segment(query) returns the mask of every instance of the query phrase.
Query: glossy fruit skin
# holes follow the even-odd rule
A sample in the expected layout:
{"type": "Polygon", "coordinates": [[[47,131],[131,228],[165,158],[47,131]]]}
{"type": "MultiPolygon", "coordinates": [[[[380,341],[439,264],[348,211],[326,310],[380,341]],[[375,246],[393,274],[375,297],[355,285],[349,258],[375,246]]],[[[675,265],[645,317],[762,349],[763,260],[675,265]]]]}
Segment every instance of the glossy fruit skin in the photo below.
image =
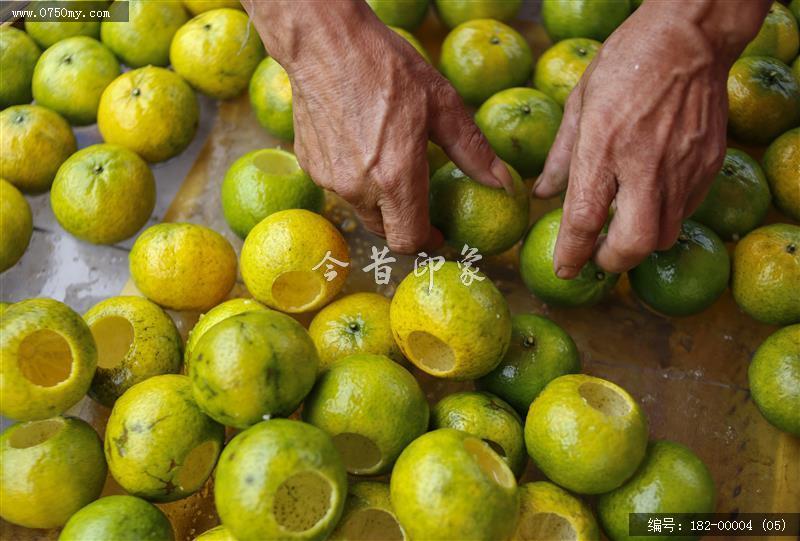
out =
{"type": "Polygon", "coordinates": [[[255,70],[249,84],[249,94],[251,105],[261,126],[271,134],[281,140],[292,141],[294,137],[292,87],[287,73],[283,68],[274,58],[268,56],[261,61],[255,70]]]}
{"type": "Polygon", "coordinates": [[[125,495],[113,495],[99,499],[83,508],[72,516],[59,535],[58,541],[85,541],[89,539],[121,539],[128,538],[143,541],[174,541],[174,536],[171,524],[163,512],[153,505],[139,498],[125,495]]]}
{"type": "MultiPolygon", "coordinates": [[[[763,158],[763,163],[766,177],[773,195],[774,204],[785,214],[796,221],[800,221],[800,181],[798,181],[800,166],[800,128],[795,128],[778,137],[767,149],[763,158]]],[[[794,63],[800,69],[800,60],[794,63]]]]}
{"type": "Polygon", "coordinates": [[[399,523],[392,507],[389,487],[387,483],[372,481],[360,481],[349,485],[347,498],[342,516],[336,528],[329,538],[330,541],[348,541],[359,534],[360,530],[350,531],[349,520],[363,511],[378,510],[388,514],[396,523],[396,531],[388,533],[387,538],[395,539],[399,537],[403,541],[408,541],[407,535],[399,523]]]}
{"type": "Polygon", "coordinates": [[[215,9],[227,8],[243,10],[240,0],[183,0],[183,4],[192,15],[197,15],[204,12],[215,9]]]}
{"type": "Polygon", "coordinates": [[[800,323],[780,329],[765,340],[754,355],[748,370],[748,378],[752,398],[765,418],[777,428],[794,436],[800,437],[800,323]]]}
{"type": "Polygon", "coordinates": [[[224,525],[219,525],[200,534],[194,541],[237,541],[230,532],[224,525]]]}
{"type": "Polygon", "coordinates": [[[778,2],[773,2],[758,34],[745,48],[740,56],[770,56],[788,64],[796,57],[800,46],[800,36],[798,32],[798,23],[794,16],[789,9],[778,2]]]}
{"type": "Polygon", "coordinates": [[[386,25],[398,27],[411,32],[415,31],[420,25],[424,19],[429,7],[429,0],[367,0],[367,2],[380,20],[386,25]]]}
{"type": "Polygon", "coordinates": [[[3,26],[0,30],[0,63],[6,68],[0,81],[0,110],[15,105],[29,103],[32,99],[31,83],[36,62],[41,54],[41,50],[29,35],[21,30],[10,26],[3,26]]]}
{"type": "Polygon", "coordinates": [[[25,30],[43,50],[46,49],[60,41],[76,36],[84,36],[99,39],[101,24],[98,20],[87,20],[78,22],[72,21],[68,22],[64,21],[25,21],[25,30]]]}
{"type": "Polygon", "coordinates": [[[716,498],[714,482],[706,466],[690,449],[676,442],[662,440],[649,443],[644,461],[633,477],[620,487],[599,497],[597,504],[598,516],[605,532],[612,541],[628,541],[650,539],[668,541],[671,536],[628,536],[629,513],[710,513],[714,511],[716,498]]]}
{"type": "Polygon", "coordinates": [[[14,185],[0,178],[0,272],[3,272],[16,264],[24,254],[29,244],[33,229],[31,209],[26,199],[14,185]]]}
{"type": "Polygon", "coordinates": [[[600,541],[600,530],[596,520],[589,506],[565,490],[552,483],[544,481],[521,484],[519,488],[520,498],[520,515],[517,525],[517,529],[511,537],[509,541],[524,541],[531,538],[524,534],[526,521],[536,521],[536,514],[553,514],[567,521],[575,532],[575,541],[600,541]]]}
{"type": "Polygon", "coordinates": [[[599,41],[586,38],[570,38],[557,43],[545,51],[536,62],[533,82],[535,87],[550,97],[563,108],[569,95],[578,83],[585,70],[594,58],[602,45],[599,41]]]}
{"type": "Polygon", "coordinates": [[[477,19],[493,19],[505,22],[512,21],[517,15],[522,5],[522,0],[434,0],[437,14],[443,23],[449,28],[453,28],[466,21],[477,19]]]}
{"type": "Polygon", "coordinates": [[[543,0],[541,14],[543,23],[553,41],[559,41],[569,38],[589,38],[599,41],[604,41],[627,17],[631,11],[630,0],[543,0]]]}

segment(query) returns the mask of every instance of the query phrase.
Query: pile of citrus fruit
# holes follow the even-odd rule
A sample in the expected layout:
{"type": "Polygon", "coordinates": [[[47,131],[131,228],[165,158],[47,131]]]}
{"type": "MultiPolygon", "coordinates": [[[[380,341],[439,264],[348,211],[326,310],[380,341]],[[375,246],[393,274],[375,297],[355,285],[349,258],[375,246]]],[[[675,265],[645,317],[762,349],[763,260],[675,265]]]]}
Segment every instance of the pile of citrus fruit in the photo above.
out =
{"type": "MultiPolygon", "coordinates": [[[[17,264],[32,237],[32,214],[24,194],[49,192],[54,216],[66,231],[87,243],[112,244],[137,236],[129,255],[130,275],[140,294],[102,300],[82,316],[59,301],[41,298],[0,305],[0,414],[17,422],[0,435],[0,517],[27,528],[62,528],[59,540],[172,540],[175,533],[158,504],[184,499],[212,483],[220,525],[196,537],[202,541],[284,539],[579,539],[628,539],[628,513],[701,513],[715,511],[716,491],[710,471],[697,455],[681,443],[650,439],[648,417],[632,395],[611,381],[581,373],[581,355],[572,337],[544,315],[511,312],[505,297],[489,277],[476,271],[466,283],[462,264],[445,260],[416,268],[398,284],[391,299],[371,292],[342,295],[351,262],[348,242],[323,214],[325,196],[289,151],[263,148],[238,157],[221,182],[220,207],[233,233],[245,240],[239,255],[224,236],[200,223],[162,223],[146,228],[157,194],[151,165],[180,155],[194,139],[200,113],[196,92],[226,100],[248,91],[254,116],[271,135],[289,141],[294,137],[291,82],[286,71],[269,56],[237,1],[199,0],[172,2],[130,0],[129,22],[37,23],[0,27],[0,131],[0,272],[17,264]],[[87,395],[111,411],[102,437],[87,422],[64,414],[87,395]],[[474,381],[474,386],[430,404],[419,377],[474,381]],[[78,150],[71,127],[96,123],[104,143],[78,150]],[[167,309],[203,314],[184,342],[167,309]],[[127,494],[100,498],[108,473],[127,494]],[[548,480],[521,483],[529,459],[548,480]],[[230,298],[239,274],[251,298],[230,298]],[[296,314],[313,315],[306,329],[296,314]]],[[[774,3],[761,31],[732,68],[729,76],[730,134],[740,143],[768,146],[760,163],[745,151],[731,147],[707,197],[670,249],[653,253],[626,276],[636,297],[651,310],[671,318],[701,313],[730,287],[738,307],[760,322],[781,326],[757,351],[748,370],[752,397],[770,424],[800,438],[800,106],[797,0],[789,8],[774,3]],[[762,224],[772,203],[786,216],[782,223],[762,224]]],[[[590,262],[574,280],[560,280],[552,269],[562,209],[547,212],[531,225],[526,180],[539,174],[561,123],[564,104],[605,40],[635,8],[628,0],[544,0],[542,18],[554,45],[535,61],[527,40],[511,26],[523,2],[514,0],[434,0],[435,13],[449,30],[437,65],[475,112],[476,122],[512,174],[514,187],[507,192],[478,185],[431,145],[431,219],[456,250],[467,244],[487,256],[518,250],[520,280],[542,301],[553,306],[585,307],[604,301],[621,278],[590,262]]],[[[369,0],[375,14],[430,61],[414,33],[429,12],[429,0],[369,0]]]]}

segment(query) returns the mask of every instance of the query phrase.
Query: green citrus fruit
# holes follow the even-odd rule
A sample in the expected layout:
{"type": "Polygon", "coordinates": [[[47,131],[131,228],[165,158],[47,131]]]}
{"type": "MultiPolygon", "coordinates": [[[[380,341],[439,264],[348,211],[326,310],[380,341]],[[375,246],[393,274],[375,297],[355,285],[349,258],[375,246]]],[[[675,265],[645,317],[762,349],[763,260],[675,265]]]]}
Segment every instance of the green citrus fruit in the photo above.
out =
{"type": "Polygon", "coordinates": [[[525,449],[522,420],[512,407],[494,395],[484,392],[465,391],[451,394],[441,399],[431,410],[431,429],[451,428],[468,433],[481,439],[491,447],[506,463],[516,476],[520,476],[524,470],[527,460],[525,449]]]}
{"type": "Polygon", "coordinates": [[[7,270],[17,263],[25,252],[31,239],[32,231],[32,216],[30,206],[25,198],[14,185],[0,178],[0,272],[7,270]]]}
{"type": "Polygon", "coordinates": [[[795,17],[799,24],[800,22],[800,0],[792,0],[789,4],[789,8],[795,17]]]}
{"type": "Polygon", "coordinates": [[[217,469],[214,495],[218,513],[225,526],[238,541],[269,539],[290,539],[320,541],[328,537],[335,527],[342,513],[347,493],[347,475],[338,453],[327,434],[312,425],[292,420],[274,419],[257,424],[242,432],[232,439],[223,452],[217,469]]]}
{"type": "Polygon", "coordinates": [[[800,322],[800,226],[785,224],[771,224],[754,230],[738,243],[733,256],[731,289],[738,305],[749,315],[762,322],[779,325],[786,325],[800,322]]]}
{"type": "Polygon", "coordinates": [[[589,38],[603,42],[628,16],[632,10],[629,0],[543,0],[541,15],[544,26],[553,41],[559,41],[569,38],[589,38]]]}
{"type": "Polygon", "coordinates": [[[3,503],[0,509],[0,514],[4,520],[29,528],[51,528],[63,526],[71,515],[99,496],[104,484],[107,470],[100,439],[92,427],[80,419],[68,417],[54,417],[47,419],[16,424],[5,430],[0,437],[0,499],[3,503]]]}
{"type": "Polygon", "coordinates": [[[381,482],[362,481],[349,485],[347,498],[342,516],[336,529],[330,537],[330,541],[378,540],[385,541],[408,541],[408,537],[395,516],[391,503],[389,485],[381,482]]]}
{"type": "Polygon", "coordinates": [[[442,45],[440,61],[441,71],[453,85],[463,99],[469,104],[477,106],[500,90],[524,85],[530,76],[532,67],[532,55],[529,45],[517,31],[501,22],[489,19],[478,19],[463,23],[452,30],[446,37],[442,45]]]}
{"type": "Polygon", "coordinates": [[[295,156],[289,152],[278,149],[262,149],[249,152],[235,161],[225,175],[221,189],[221,202],[225,219],[236,234],[244,239],[253,227],[266,217],[278,211],[296,208],[301,208],[320,213],[323,207],[325,198],[323,190],[315,184],[306,172],[302,170],[295,156]]]}
{"type": "Polygon", "coordinates": [[[800,82],[800,56],[798,56],[798,57],[793,63],[791,68],[793,74],[798,82],[799,84],[800,82]]]}
{"type": "Polygon", "coordinates": [[[525,178],[531,178],[541,173],[548,154],[560,126],[562,117],[562,109],[555,101],[540,91],[529,88],[511,88],[499,92],[488,99],[477,111],[475,121],[497,154],[511,165],[525,178]]]}
{"type": "Polygon", "coordinates": [[[435,0],[435,5],[438,16],[448,28],[453,28],[465,22],[476,19],[493,19],[505,22],[512,21],[517,15],[522,5],[522,0],[435,0]]]}
{"type": "Polygon", "coordinates": [[[647,445],[648,423],[644,413],[634,399],[623,389],[609,381],[586,375],[577,374],[562,376],[550,382],[530,406],[525,425],[525,439],[528,452],[540,470],[554,482],[571,491],[584,494],[599,494],[619,487],[634,473],[644,457],[647,445]]]}
{"type": "Polygon", "coordinates": [[[425,432],[428,426],[429,410],[425,395],[414,377],[400,365],[384,356],[368,354],[355,354],[336,361],[320,376],[311,393],[304,402],[303,419],[329,433],[349,473],[360,475],[374,475],[389,471],[402,450],[412,441],[425,432]]]}
{"type": "Polygon", "coordinates": [[[116,79],[107,87],[101,98],[98,113],[98,129],[106,142],[123,146],[135,152],[149,162],[160,162],[177,155],[189,145],[196,131],[199,117],[199,108],[197,98],[188,84],[172,71],[162,68],[149,66],[127,72],[116,79]]]}
{"type": "MultiPolygon", "coordinates": [[[[98,19],[91,19],[76,22],[74,21],[25,21],[25,30],[38,44],[43,50],[62,40],[77,36],[87,36],[92,38],[99,39],[101,25],[98,19]]],[[[30,8],[36,9],[36,5],[31,5],[30,8]]],[[[34,0],[37,2],[44,0],[34,0]]]]}
{"type": "Polygon", "coordinates": [[[754,401],[766,419],[776,427],[795,436],[800,437],[800,323],[783,328],[771,335],[757,350],[748,369],[748,376],[750,391],[754,401]]]}
{"type": "Polygon", "coordinates": [[[239,9],[243,9],[239,0],[183,0],[183,4],[193,15],[197,15],[203,12],[211,10],[224,8],[239,9]]]}
{"type": "Polygon", "coordinates": [[[551,483],[545,481],[527,483],[520,486],[520,514],[516,530],[509,540],[514,541],[547,541],[555,539],[570,539],[576,541],[600,541],[600,532],[596,521],[588,506],[570,493],[551,483]]]}
{"type": "Polygon", "coordinates": [[[740,56],[767,56],[776,58],[788,64],[796,57],[800,46],[800,37],[798,33],[798,24],[794,16],[789,9],[778,2],[773,2],[765,19],[757,35],[745,48],[740,56]]]}
{"type": "Polygon", "coordinates": [[[429,175],[431,176],[440,168],[449,162],[449,158],[442,148],[428,140],[426,154],[429,170],[429,175]]]}
{"type": "Polygon", "coordinates": [[[36,105],[19,105],[6,108],[0,114],[0,131],[4,135],[0,140],[0,176],[25,193],[40,193],[49,189],[59,167],[76,149],[76,141],[68,123],[59,115],[47,108],[36,105]]]}
{"type": "Polygon", "coordinates": [[[194,541],[237,541],[230,532],[223,524],[218,526],[204,532],[195,538],[194,541]]]}
{"type": "Polygon", "coordinates": [[[406,40],[428,63],[432,63],[430,57],[422,44],[414,35],[407,31],[401,28],[397,27],[392,27],[388,27],[397,34],[406,40]]]}
{"type": "Polygon", "coordinates": [[[159,502],[168,502],[187,497],[201,488],[213,469],[223,445],[224,428],[202,412],[192,397],[190,379],[184,375],[166,374],[151,377],[131,387],[115,403],[108,421],[105,436],[105,455],[112,475],[122,488],[132,495],[159,502]]]}
{"type": "Polygon", "coordinates": [[[549,212],[540,218],[529,231],[520,251],[520,271],[523,281],[529,290],[540,299],[549,304],[572,307],[593,305],[601,301],[613,288],[619,278],[619,274],[607,273],[601,269],[592,261],[586,263],[576,278],[569,280],[562,280],[556,276],[553,266],[553,256],[563,210],[559,208],[549,212]]]}
{"type": "Polygon", "coordinates": [[[504,461],[485,443],[476,437],[456,429],[444,428],[424,434],[409,445],[400,456],[394,468],[390,481],[391,500],[397,517],[410,539],[505,539],[511,534],[516,523],[518,508],[517,485],[513,474],[504,461]]]}
{"type": "Polygon", "coordinates": [[[74,541],[126,539],[135,539],[139,541],[174,541],[174,536],[171,524],[163,512],[153,505],[139,498],[125,495],[115,495],[99,499],[80,510],[71,517],[59,536],[58,541],[74,541]]]}
{"type": "Polygon", "coordinates": [[[516,171],[509,167],[514,184],[514,195],[509,195],[504,189],[488,187],[467,177],[453,162],[449,162],[434,174],[430,181],[430,212],[432,224],[441,230],[448,244],[460,250],[474,248],[482,255],[492,255],[500,253],[510,248],[520,240],[528,224],[529,204],[528,191],[516,171]]]}
{"type": "Polygon", "coordinates": [[[249,86],[249,96],[252,108],[261,126],[274,136],[289,142],[294,139],[292,88],[288,74],[278,62],[272,57],[267,57],[261,61],[253,73],[249,86]]]}
{"type": "Polygon", "coordinates": [[[630,536],[629,531],[629,513],[712,513],[715,508],[715,492],[714,482],[705,464],[690,449],[680,444],[665,440],[651,442],[648,446],[647,453],[640,467],[633,477],[620,487],[599,497],[597,504],[598,516],[605,531],[613,541],[651,540],[668,541],[673,536],[630,536]]]}
{"type": "Polygon", "coordinates": [[[4,398],[0,403],[0,414],[9,418],[23,421],[44,419],[62,413],[81,400],[88,390],[97,365],[97,351],[89,329],[82,318],[65,304],[51,299],[42,298],[22,301],[14,304],[4,311],[0,327],[2,338],[0,373],[0,394],[4,398]]]}
{"type": "Polygon", "coordinates": [[[3,76],[0,80],[0,110],[13,105],[29,103],[32,99],[31,84],[35,65],[41,53],[40,49],[27,33],[11,26],[1,26],[0,31],[0,64],[5,67],[3,76]]]}
{"type": "Polygon", "coordinates": [[[258,310],[232,316],[211,327],[197,343],[189,370],[193,395],[201,409],[214,419],[227,426],[245,428],[271,416],[287,416],[296,410],[313,386],[318,367],[318,356],[313,343],[305,330],[297,321],[286,315],[272,310],[258,310]]]}
{"type": "Polygon", "coordinates": [[[97,244],[113,244],[131,237],[147,223],[155,206],[156,194],[155,178],[146,162],[135,153],[121,146],[108,144],[97,144],[82,149],[71,156],[62,164],[51,187],[50,200],[56,218],[64,229],[78,238],[97,244]]]}
{"type": "Polygon", "coordinates": [[[419,27],[428,12],[429,0],[367,0],[367,2],[381,21],[390,26],[399,27],[409,31],[414,31],[419,27]]]}
{"type": "Polygon", "coordinates": [[[530,405],[548,383],[557,377],[567,374],[578,373],[581,368],[580,356],[574,341],[562,328],[545,317],[533,314],[520,314],[512,317],[512,334],[509,347],[501,363],[492,371],[477,381],[480,388],[495,394],[510,404],[519,412],[526,413],[530,405]]]}
{"type": "Polygon", "coordinates": [[[798,171],[800,171],[800,128],[795,128],[778,137],[768,148],[763,158],[764,171],[776,206],[785,214],[795,220],[800,221],[800,184],[798,171]]]}
{"type": "Polygon", "coordinates": [[[539,58],[536,64],[533,79],[535,87],[553,99],[563,108],[571,91],[576,87],[584,72],[598,52],[602,44],[598,41],[586,38],[570,38],[557,43],[545,51],[539,58]]]}
{"type": "Polygon", "coordinates": [[[152,376],[169,373],[179,373],[181,365],[181,337],[172,319],[157,305],[141,297],[121,296],[107,299],[93,306],[84,316],[94,338],[98,353],[97,369],[89,393],[92,398],[109,408],[131,386],[152,376]]]}

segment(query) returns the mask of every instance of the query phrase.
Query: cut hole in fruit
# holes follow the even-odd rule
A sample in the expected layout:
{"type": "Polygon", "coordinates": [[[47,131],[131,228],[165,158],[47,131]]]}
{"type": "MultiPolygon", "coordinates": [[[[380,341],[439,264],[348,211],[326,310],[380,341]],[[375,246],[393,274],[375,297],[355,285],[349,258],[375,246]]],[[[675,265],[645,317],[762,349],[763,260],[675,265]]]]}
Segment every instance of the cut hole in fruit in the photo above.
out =
{"type": "Polygon", "coordinates": [[[197,446],[190,451],[185,458],[179,472],[176,477],[180,489],[187,492],[191,492],[200,488],[209,476],[215,464],[219,450],[217,442],[210,440],[197,446]]]}
{"type": "Polygon", "coordinates": [[[96,344],[98,353],[98,368],[110,369],[119,366],[132,346],[134,338],[134,331],[130,322],[125,318],[118,316],[111,316],[99,320],[92,324],[90,328],[96,344]]]}
{"type": "Polygon", "coordinates": [[[262,152],[253,157],[253,164],[264,173],[272,175],[289,175],[295,173],[300,169],[297,160],[291,156],[275,152],[262,152]]]}
{"type": "Polygon", "coordinates": [[[554,513],[530,513],[522,516],[518,530],[518,533],[521,539],[528,541],[547,540],[551,540],[555,539],[567,541],[574,541],[578,538],[577,533],[571,524],[563,517],[554,513]]]}
{"type": "Polygon", "coordinates": [[[323,294],[323,288],[320,277],[316,273],[308,271],[290,271],[282,274],[277,277],[273,283],[272,288],[272,294],[275,301],[281,308],[290,311],[297,310],[301,310],[315,302],[323,294]]]}
{"type": "Polygon", "coordinates": [[[276,521],[282,528],[294,532],[301,532],[306,531],[314,527],[328,515],[332,507],[332,485],[326,478],[314,471],[305,471],[291,476],[282,482],[278,488],[273,500],[273,515],[276,521]]]}
{"type": "Polygon", "coordinates": [[[71,373],[73,360],[71,349],[66,340],[60,334],[48,329],[43,329],[34,332],[24,338],[18,348],[18,363],[23,376],[34,384],[45,387],[51,387],[67,379],[71,373]]]}
{"type": "Polygon", "coordinates": [[[367,508],[353,512],[345,523],[342,530],[344,538],[349,540],[368,541],[403,541],[405,538],[402,530],[396,518],[390,513],[384,510],[375,508],[367,508]]]}
{"type": "Polygon", "coordinates": [[[60,418],[56,418],[39,421],[35,421],[27,423],[21,426],[14,431],[9,438],[9,443],[13,448],[20,449],[24,449],[38,445],[48,440],[61,430],[64,426],[64,421],[60,418]]]}
{"type": "Polygon", "coordinates": [[[420,368],[434,372],[447,372],[453,369],[455,365],[455,355],[451,347],[443,341],[430,333],[423,331],[413,331],[409,336],[407,341],[411,358],[420,368]]]}
{"type": "Polygon", "coordinates": [[[631,408],[628,402],[618,392],[611,388],[604,385],[592,382],[585,382],[580,385],[578,389],[579,393],[584,400],[593,408],[608,416],[620,416],[628,414],[631,408]]]}
{"type": "Polygon", "coordinates": [[[463,444],[466,451],[476,460],[477,464],[481,470],[489,479],[506,488],[512,488],[515,484],[515,480],[513,475],[509,468],[498,455],[493,452],[483,441],[473,437],[469,437],[464,440],[463,444]]]}
{"type": "Polygon", "coordinates": [[[337,435],[332,438],[334,444],[342,457],[345,466],[348,471],[352,473],[369,473],[380,464],[382,458],[381,453],[377,446],[371,439],[359,434],[345,432],[337,435]]]}
{"type": "Polygon", "coordinates": [[[495,452],[501,457],[504,458],[507,456],[502,446],[498,443],[490,439],[485,439],[484,437],[483,441],[495,452]]]}

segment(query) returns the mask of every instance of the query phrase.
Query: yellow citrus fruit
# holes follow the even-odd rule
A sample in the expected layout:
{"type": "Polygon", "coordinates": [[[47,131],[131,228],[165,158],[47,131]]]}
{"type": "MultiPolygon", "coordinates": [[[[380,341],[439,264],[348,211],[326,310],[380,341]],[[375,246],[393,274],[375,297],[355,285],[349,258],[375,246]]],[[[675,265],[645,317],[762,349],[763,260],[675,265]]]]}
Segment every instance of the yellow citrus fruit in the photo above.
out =
{"type": "Polygon", "coordinates": [[[29,103],[32,99],[31,84],[35,65],[41,53],[40,49],[27,33],[11,26],[1,26],[0,31],[0,63],[4,68],[3,76],[0,80],[0,109],[19,104],[29,103]]]}
{"type": "Polygon", "coordinates": [[[123,22],[102,21],[100,34],[102,42],[127,66],[134,68],[150,65],[165,66],[169,65],[169,50],[171,41],[178,28],[188,20],[188,16],[182,5],[177,2],[152,1],[148,0],[128,0],[128,20],[123,22]]]}
{"type": "Polygon", "coordinates": [[[513,474],[504,461],[485,443],[476,437],[456,429],[442,428],[424,434],[409,445],[400,456],[394,468],[390,483],[391,502],[401,525],[411,539],[505,539],[513,532],[518,513],[517,485],[513,474]]]}
{"type": "Polygon", "coordinates": [[[552,481],[573,492],[585,494],[600,494],[621,486],[636,470],[645,455],[648,435],[648,424],[644,413],[634,399],[623,389],[609,381],[587,375],[576,374],[562,376],[550,382],[534,401],[529,409],[525,425],[525,440],[528,453],[542,472],[552,481]]]}
{"type": "Polygon", "coordinates": [[[205,94],[218,99],[228,99],[240,95],[246,88],[256,68],[265,54],[263,44],[245,12],[236,9],[222,8],[203,12],[184,24],[175,34],[170,47],[170,58],[173,69],[195,88],[205,94]]]}
{"type": "Polygon", "coordinates": [[[800,56],[798,56],[798,58],[793,62],[792,67],[792,72],[796,79],[797,79],[798,83],[800,83],[800,56]]]}
{"type": "Polygon", "coordinates": [[[157,305],[142,297],[122,296],[107,299],[93,306],[84,316],[94,338],[98,354],[97,369],[89,393],[92,398],[109,408],[131,386],[152,376],[168,373],[179,373],[182,360],[181,337],[172,319],[157,305]]]}
{"type": "Polygon", "coordinates": [[[516,529],[509,541],[547,541],[555,539],[570,539],[576,541],[600,541],[600,531],[591,510],[585,503],[558,486],[544,481],[523,484],[519,487],[520,497],[520,514],[516,529]]]}
{"type": "Polygon", "coordinates": [[[146,162],[132,151],[118,145],[98,144],[82,149],[71,156],[62,164],[51,187],[50,200],[55,216],[63,228],[76,237],[97,244],[114,244],[132,236],[146,224],[155,206],[156,194],[155,178],[146,162]]]}
{"type": "Polygon", "coordinates": [[[436,12],[443,23],[449,28],[453,28],[465,22],[476,19],[493,19],[505,22],[514,20],[522,5],[522,0],[435,0],[436,12]]]}
{"type": "Polygon", "coordinates": [[[158,502],[167,502],[185,498],[200,489],[211,474],[223,445],[225,429],[203,413],[192,398],[190,379],[184,375],[168,374],[151,377],[131,387],[115,402],[106,428],[104,449],[110,472],[122,488],[132,495],[158,502]]]}
{"type": "Polygon", "coordinates": [[[197,15],[203,12],[215,9],[227,8],[234,9],[243,9],[239,0],[183,0],[183,4],[193,15],[197,15]]]}
{"type": "Polygon", "coordinates": [[[442,148],[428,140],[426,154],[429,170],[429,175],[431,176],[440,168],[449,162],[449,158],[442,148]]]}
{"type": "Polygon", "coordinates": [[[20,105],[7,108],[0,112],[0,131],[4,135],[0,140],[0,176],[25,193],[39,193],[49,189],[59,167],[76,149],[76,141],[68,123],[59,115],[47,108],[36,105],[20,105]]]}
{"type": "Polygon", "coordinates": [[[800,221],[800,128],[795,128],[778,137],[768,148],[763,158],[764,171],[776,206],[785,214],[795,220],[800,221]]]}
{"type": "Polygon", "coordinates": [[[282,140],[290,141],[294,139],[292,89],[288,74],[278,62],[272,57],[267,57],[260,62],[253,74],[249,84],[249,96],[252,108],[261,126],[274,136],[282,140]]]}
{"type": "Polygon", "coordinates": [[[0,434],[0,515],[4,520],[29,528],[51,528],[63,526],[74,513],[99,496],[104,484],[107,470],[100,439],[92,427],[80,419],[68,417],[53,417],[48,419],[15,424],[0,434]]]}
{"type": "Polygon", "coordinates": [[[748,370],[748,379],[752,397],[761,412],[768,421],[778,428],[800,438],[800,323],[783,328],[774,333],[763,342],[754,355],[748,370]]]}
{"type": "Polygon", "coordinates": [[[196,131],[199,118],[199,108],[196,96],[187,83],[173,72],[164,68],[149,66],[127,72],[116,79],[107,87],[101,98],[98,111],[98,129],[106,142],[123,146],[135,152],[149,162],[160,162],[177,155],[189,145],[196,131]]]}
{"type": "Polygon", "coordinates": [[[452,30],[446,37],[442,45],[440,64],[441,71],[453,85],[463,99],[469,104],[477,106],[494,94],[504,89],[524,85],[531,73],[532,65],[532,55],[529,45],[517,31],[501,22],[489,19],[477,19],[463,23],[452,30]]]}
{"type": "Polygon", "coordinates": [[[350,262],[348,245],[341,234],[328,220],[316,213],[302,209],[290,209],[271,214],[252,229],[245,240],[241,253],[241,269],[243,280],[253,297],[270,307],[286,312],[295,313],[316,310],[328,303],[342,288],[348,274],[350,262]]]}
{"type": "Polygon", "coordinates": [[[800,46],[800,37],[798,31],[798,24],[790,10],[778,2],[773,2],[757,35],[746,47],[740,56],[768,56],[776,58],[788,64],[796,57],[800,46]]]}
{"type": "Polygon", "coordinates": [[[7,270],[17,263],[27,249],[32,233],[32,216],[30,207],[27,201],[15,186],[0,177],[0,272],[7,270]]]}
{"type": "Polygon", "coordinates": [[[569,38],[557,43],[545,51],[539,58],[536,64],[533,78],[534,86],[553,99],[563,108],[571,91],[576,87],[584,72],[598,52],[602,44],[598,41],[587,38],[569,38]]]}
{"type": "Polygon", "coordinates": [[[217,526],[204,532],[195,538],[194,541],[237,541],[230,532],[224,525],[217,526]]]}
{"type": "Polygon", "coordinates": [[[553,41],[559,41],[569,38],[589,38],[603,42],[628,16],[632,10],[629,0],[543,0],[541,15],[544,26],[553,41]]]}
{"type": "Polygon", "coordinates": [[[5,310],[0,325],[2,339],[0,374],[0,393],[4,397],[0,406],[0,414],[16,420],[38,420],[61,414],[82,399],[88,390],[97,365],[97,351],[88,326],[80,316],[63,303],[50,299],[42,298],[22,301],[14,304],[5,310]]]}
{"type": "Polygon", "coordinates": [[[786,325],[800,322],[800,226],[788,224],[771,224],[757,229],[751,232],[737,244],[733,257],[732,278],[731,288],[737,304],[749,315],[762,322],[779,325],[786,325]]]}
{"type": "Polygon", "coordinates": [[[407,31],[403,29],[398,27],[394,27],[390,26],[389,28],[404,39],[429,63],[431,63],[431,60],[427,52],[422,44],[414,35],[407,31]]]}
{"type": "Polygon", "coordinates": [[[214,496],[217,510],[224,525],[236,539],[300,539],[312,541],[323,541],[333,531],[342,513],[347,493],[347,475],[337,451],[327,434],[312,425],[285,419],[275,419],[262,422],[242,432],[232,439],[223,452],[216,473],[214,496]]]}
{"type": "Polygon", "coordinates": [[[174,536],[171,524],[163,512],[153,505],[137,497],[125,495],[115,495],[101,498],[83,508],[71,517],[59,535],[59,541],[86,541],[92,539],[136,539],[142,541],[174,541],[174,536]]]}
{"type": "Polygon", "coordinates": [[[218,304],[228,295],[236,280],[236,255],[230,243],[218,233],[204,226],[186,223],[161,223],[146,229],[136,240],[129,255],[130,271],[135,284],[144,295],[161,306],[177,310],[205,311],[218,304]]]}
{"type": "Polygon", "coordinates": [[[387,25],[402,28],[409,31],[414,31],[419,27],[428,11],[429,4],[429,0],[367,0],[367,2],[378,17],[383,22],[387,25]]]}
{"type": "Polygon", "coordinates": [[[335,531],[329,537],[330,541],[344,541],[378,539],[385,541],[407,541],[408,537],[397,519],[392,508],[390,497],[389,485],[384,483],[371,481],[364,481],[349,484],[348,494],[343,513],[335,531]]]}
{"type": "MultiPolygon", "coordinates": [[[[80,21],[25,21],[25,30],[38,44],[43,50],[62,40],[76,36],[87,36],[92,38],[99,39],[100,35],[100,23],[99,19],[88,19],[80,21]]],[[[28,9],[36,9],[37,5],[33,4],[28,9]]],[[[45,0],[34,0],[40,2],[45,0]]]]}
{"type": "Polygon", "coordinates": [[[798,22],[799,24],[800,22],[800,0],[792,0],[789,4],[789,8],[790,10],[793,14],[798,22]]]}

